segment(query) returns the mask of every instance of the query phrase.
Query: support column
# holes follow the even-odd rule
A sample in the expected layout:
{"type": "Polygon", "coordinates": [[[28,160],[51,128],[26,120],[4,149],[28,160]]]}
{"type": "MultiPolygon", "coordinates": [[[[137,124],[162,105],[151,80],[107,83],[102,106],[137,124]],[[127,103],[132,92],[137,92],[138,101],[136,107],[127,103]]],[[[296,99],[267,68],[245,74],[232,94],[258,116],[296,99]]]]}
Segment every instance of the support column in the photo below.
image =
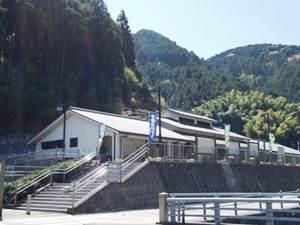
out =
{"type": "Polygon", "coordinates": [[[167,203],[168,193],[162,192],[164,193],[159,193],[159,221],[160,223],[164,223],[168,222],[168,214],[167,203]]]}

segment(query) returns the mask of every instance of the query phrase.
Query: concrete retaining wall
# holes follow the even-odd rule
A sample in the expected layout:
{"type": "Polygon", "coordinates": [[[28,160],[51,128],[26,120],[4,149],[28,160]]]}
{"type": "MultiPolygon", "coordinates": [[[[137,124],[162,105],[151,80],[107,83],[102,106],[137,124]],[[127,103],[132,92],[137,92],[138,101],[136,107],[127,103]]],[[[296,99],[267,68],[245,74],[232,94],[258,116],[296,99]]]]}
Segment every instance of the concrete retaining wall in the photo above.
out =
{"type": "Polygon", "coordinates": [[[142,169],[123,183],[111,183],[81,205],[74,209],[74,214],[87,213],[93,213],[113,211],[120,211],[140,209],[158,208],[158,193],[163,192],[172,193],[177,192],[181,193],[208,192],[266,192],[291,191],[300,188],[300,167],[264,165],[236,164],[218,164],[182,163],[150,162],[147,166],[142,169]]]}

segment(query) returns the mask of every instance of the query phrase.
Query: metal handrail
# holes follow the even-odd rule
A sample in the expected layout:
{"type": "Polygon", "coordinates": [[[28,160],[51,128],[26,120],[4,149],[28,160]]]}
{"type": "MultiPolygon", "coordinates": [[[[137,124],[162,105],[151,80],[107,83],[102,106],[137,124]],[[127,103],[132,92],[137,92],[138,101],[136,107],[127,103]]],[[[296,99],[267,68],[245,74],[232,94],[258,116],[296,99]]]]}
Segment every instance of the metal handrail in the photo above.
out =
{"type": "Polygon", "coordinates": [[[265,192],[253,193],[233,192],[221,193],[171,193],[169,194],[170,198],[189,197],[277,197],[289,195],[290,196],[299,196],[300,198],[300,193],[298,188],[296,191],[284,192],[278,191],[280,192],[274,193],[269,193],[265,192]]]}
{"type": "Polygon", "coordinates": [[[126,168],[132,164],[132,163],[140,158],[147,152],[148,152],[148,147],[146,143],[145,145],[144,145],[135,152],[135,154],[132,154],[129,156],[123,161],[122,162],[122,170],[126,168]]]}
{"type": "MultiPolygon", "coordinates": [[[[72,190],[73,190],[71,195],[73,200],[72,203],[73,208],[77,203],[81,201],[85,198],[96,189],[97,189],[101,186],[106,182],[109,182],[110,178],[104,179],[100,182],[99,182],[97,186],[93,186],[90,184],[98,183],[95,181],[99,178],[99,174],[102,174],[102,178],[103,176],[104,178],[107,173],[109,166],[111,163],[120,165],[119,166],[119,170],[116,172],[120,173],[119,175],[120,179],[125,176],[126,176],[126,174],[122,174],[122,172],[137,160],[141,158],[148,150],[148,145],[147,143],[128,156],[123,160],[120,162],[107,162],[103,164],[99,167],[95,169],[88,174],[83,177],[79,180],[75,182],[73,182],[72,186],[72,190]]],[[[127,172],[130,173],[131,171],[127,172]]]]}
{"type": "MultiPolygon", "coordinates": [[[[25,184],[19,187],[16,187],[16,190],[14,198],[15,200],[15,205],[16,203],[17,195],[27,189],[34,185],[36,183],[52,175],[53,174],[65,174],[70,172],[76,168],[87,162],[87,161],[91,159],[95,156],[96,152],[97,151],[93,151],[92,153],[84,157],[77,162],[69,166],[68,168],[64,169],[53,169],[52,166],[49,170],[37,177],[25,184]]],[[[49,181],[52,182],[52,181],[53,180],[49,181]]]]}
{"type": "Polygon", "coordinates": [[[75,192],[81,190],[82,187],[84,187],[84,185],[88,183],[93,182],[97,179],[97,174],[99,174],[101,172],[106,172],[107,168],[105,167],[107,167],[107,163],[103,164],[102,166],[95,169],[83,177],[79,180],[75,182],[76,187],[75,192]]]}
{"type": "Polygon", "coordinates": [[[145,148],[149,149],[148,148],[148,143],[145,144],[135,151],[128,156],[124,159],[122,161],[123,163],[127,163],[127,161],[131,160],[135,155],[139,154],[140,151],[144,151],[145,148]]]}
{"type": "Polygon", "coordinates": [[[33,185],[34,184],[50,176],[51,175],[51,171],[46,171],[46,172],[30,181],[27,183],[19,187],[17,187],[17,191],[16,194],[18,194],[22,192],[33,185]]]}
{"type": "Polygon", "coordinates": [[[66,173],[68,173],[74,169],[80,166],[84,163],[94,158],[96,155],[97,154],[96,151],[93,151],[92,153],[85,156],[80,160],[76,162],[70,166],[66,169],[66,173]]]}

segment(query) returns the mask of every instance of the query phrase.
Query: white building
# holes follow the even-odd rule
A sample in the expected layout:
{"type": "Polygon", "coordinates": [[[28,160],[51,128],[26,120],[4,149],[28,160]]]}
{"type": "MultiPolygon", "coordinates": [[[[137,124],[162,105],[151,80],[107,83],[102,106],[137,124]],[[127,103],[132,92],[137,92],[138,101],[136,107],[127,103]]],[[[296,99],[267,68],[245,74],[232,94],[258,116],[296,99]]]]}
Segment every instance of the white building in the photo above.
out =
{"type": "MultiPolygon", "coordinates": [[[[258,155],[260,150],[268,151],[269,147],[268,143],[256,142],[245,136],[230,132],[230,143],[229,148],[225,151],[225,140],[224,129],[212,126],[219,121],[196,114],[166,107],[161,113],[161,121],[162,125],[161,134],[163,144],[158,144],[159,129],[156,130],[156,141],[149,143],[150,156],[165,156],[182,158],[182,157],[198,159],[202,155],[210,155],[210,160],[219,160],[229,155],[236,155],[240,160],[254,156],[263,161],[267,154],[258,155]],[[191,154],[196,152],[198,154],[191,154]]],[[[148,119],[141,119],[108,113],[73,107],[69,107],[66,113],[65,144],[65,149],[78,149],[84,152],[96,151],[99,135],[98,133],[99,123],[104,123],[106,126],[106,131],[103,140],[107,145],[110,159],[123,158],[136,150],[148,142],[150,126],[148,119]]],[[[46,149],[63,148],[63,135],[64,115],[62,115],[31,140],[28,144],[36,144],[36,150],[46,149]]],[[[299,154],[296,150],[276,144],[273,145],[273,152],[280,154],[287,152],[290,154],[299,154]]]]}

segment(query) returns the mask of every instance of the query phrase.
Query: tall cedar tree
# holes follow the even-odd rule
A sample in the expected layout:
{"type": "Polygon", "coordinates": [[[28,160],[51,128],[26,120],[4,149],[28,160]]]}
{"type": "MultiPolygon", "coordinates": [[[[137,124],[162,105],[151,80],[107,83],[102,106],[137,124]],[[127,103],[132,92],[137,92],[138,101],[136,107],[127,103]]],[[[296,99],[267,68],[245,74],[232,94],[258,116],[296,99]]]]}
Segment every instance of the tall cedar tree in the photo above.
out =
{"type": "Polygon", "coordinates": [[[132,38],[131,31],[128,24],[128,20],[123,9],[121,11],[117,19],[118,24],[120,25],[121,31],[121,36],[123,44],[123,52],[126,62],[127,67],[134,69],[135,67],[135,56],[133,40],[132,38]]]}

